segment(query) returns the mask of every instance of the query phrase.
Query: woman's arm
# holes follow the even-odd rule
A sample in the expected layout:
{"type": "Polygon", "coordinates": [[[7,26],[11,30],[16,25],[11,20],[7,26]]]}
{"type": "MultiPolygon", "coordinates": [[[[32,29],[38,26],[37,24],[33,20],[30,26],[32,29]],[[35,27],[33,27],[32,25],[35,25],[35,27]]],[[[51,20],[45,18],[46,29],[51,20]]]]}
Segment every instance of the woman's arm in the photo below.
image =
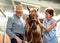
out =
{"type": "Polygon", "coordinates": [[[48,32],[51,31],[54,27],[55,25],[56,27],[57,22],[55,21],[53,21],[50,26],[49,26],[46,28],[44,29],[48,32]]]}
{"type": "Polygon", "coordinates": [[[47,27],[41,23],[40,22],[40,26],[44,27],[42,28],[45,29],[47,33],[48,32],[52,30],[57,23],[55,20],[51,23],[51,25],[47,27]]]}

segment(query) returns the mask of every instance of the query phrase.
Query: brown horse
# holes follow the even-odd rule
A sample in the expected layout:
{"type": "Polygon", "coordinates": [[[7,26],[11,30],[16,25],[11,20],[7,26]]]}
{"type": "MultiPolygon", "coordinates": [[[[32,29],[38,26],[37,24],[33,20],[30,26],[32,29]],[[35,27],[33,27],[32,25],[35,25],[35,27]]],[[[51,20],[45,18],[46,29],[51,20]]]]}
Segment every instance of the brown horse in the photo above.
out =
{"type": "Polygon", "coordinates": [[[29,16],[26,20],[26,33],[25,37],[27,41],[27,42],[32,43],[42,43],[42,36],[41,27],[39,23],[40,22],[38,16],[37,17],[38,9],[33,8],[31,9],[28,8],[29,14],[29,16]]]}

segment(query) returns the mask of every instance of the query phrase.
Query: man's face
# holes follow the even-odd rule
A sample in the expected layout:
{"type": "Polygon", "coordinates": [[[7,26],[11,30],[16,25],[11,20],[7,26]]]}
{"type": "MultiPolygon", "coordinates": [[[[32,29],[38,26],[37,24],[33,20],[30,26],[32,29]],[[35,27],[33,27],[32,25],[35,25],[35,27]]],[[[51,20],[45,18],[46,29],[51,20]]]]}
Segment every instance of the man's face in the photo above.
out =
{"type": "Polygon", "coordinates": [[[23,15],[23,11],[16,11],[17,16],[20,17],[23,15]]]}

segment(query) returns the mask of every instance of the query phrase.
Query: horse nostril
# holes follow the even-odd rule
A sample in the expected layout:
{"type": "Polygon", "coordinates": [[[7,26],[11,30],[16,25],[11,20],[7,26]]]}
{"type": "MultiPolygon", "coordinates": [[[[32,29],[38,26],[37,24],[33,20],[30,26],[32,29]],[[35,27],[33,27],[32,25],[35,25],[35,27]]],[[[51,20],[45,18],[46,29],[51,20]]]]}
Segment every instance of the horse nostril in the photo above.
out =
{"type": "Polygon", "coordinates": [[[31,27],[31,30],[36,30],[37,28],[37,27],[34,23],[31,27]]]}
{"type": "Polygon", "coordinates": [[[32,15],[35,16],[35,15],[36,14],[32,15]]]}

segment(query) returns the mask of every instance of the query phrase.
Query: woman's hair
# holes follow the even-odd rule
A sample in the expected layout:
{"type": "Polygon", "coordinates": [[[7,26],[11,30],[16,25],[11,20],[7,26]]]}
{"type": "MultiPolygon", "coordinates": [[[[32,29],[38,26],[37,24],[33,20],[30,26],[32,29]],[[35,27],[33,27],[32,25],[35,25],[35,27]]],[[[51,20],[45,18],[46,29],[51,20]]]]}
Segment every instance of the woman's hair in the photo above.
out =
{"type": "Polygon", "coordinates": [[[45,12],[47,12],[51,15],[54,16],[54,9],[52,8],[47,8],[46,7],[45,12]]]}

